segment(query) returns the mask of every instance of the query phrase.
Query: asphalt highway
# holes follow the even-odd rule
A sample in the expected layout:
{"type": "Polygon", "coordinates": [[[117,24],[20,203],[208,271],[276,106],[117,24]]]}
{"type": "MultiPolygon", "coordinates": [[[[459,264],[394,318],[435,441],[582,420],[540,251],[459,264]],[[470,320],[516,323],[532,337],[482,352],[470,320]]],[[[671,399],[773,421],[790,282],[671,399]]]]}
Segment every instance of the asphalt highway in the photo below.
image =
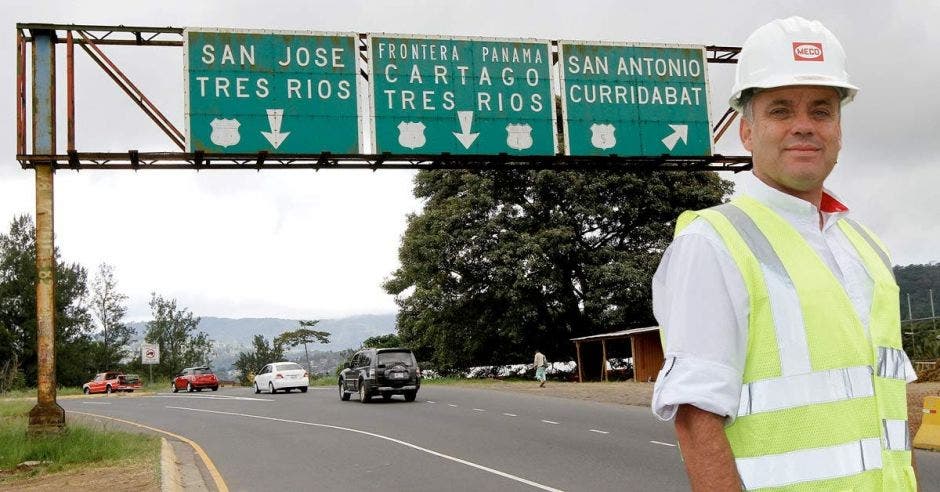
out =
{"type": "MultiPolygon", "coordinates": [[[[518,490],[614,491],[635,490],[681,491],[689,488],[679,456],[671,423],[658,422],[646,408],[474,389],[424,385],[412,404],[397,396],[388,402],[376,397],[370,404],[359,404],[354,393],[350,401],[340,401],[336,388],[310,388],[308,393],[257,394],[247,388],[223,388],[216,392],[165,394],[126,397],[118,395],[59,400],[67,411],[91,413],[140,423],[191,439],[204,449],[231,490],[323,490],[441,491],[518,490]]],[[[940,490],[940,453],[917,452],[923,490],[940,490]]]]}

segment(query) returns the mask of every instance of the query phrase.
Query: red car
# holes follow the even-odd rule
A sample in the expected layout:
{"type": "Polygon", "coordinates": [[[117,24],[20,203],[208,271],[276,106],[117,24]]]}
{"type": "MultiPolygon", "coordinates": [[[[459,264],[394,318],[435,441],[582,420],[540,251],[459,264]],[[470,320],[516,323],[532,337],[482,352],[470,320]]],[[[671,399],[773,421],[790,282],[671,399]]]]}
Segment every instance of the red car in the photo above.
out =
{"type": "Polygon", "coordinates": [[[142,384],[138,376],[134,374],[126,374],[111,371],[97,374],[93,380],[84,384],[83,389],[83,394],[122,392],[133,392],[134,389],[140,389],[142,384]]]}
{"type": "Polygon", "coordinates": [[[186,368],[179,374],[173,380],[171,388],[174,393],[184,389],[189,392],[198,391],[208,388],[214,391],[218,390],[219,384],[218,380],[209,367],[196,367],[186,368]]]}

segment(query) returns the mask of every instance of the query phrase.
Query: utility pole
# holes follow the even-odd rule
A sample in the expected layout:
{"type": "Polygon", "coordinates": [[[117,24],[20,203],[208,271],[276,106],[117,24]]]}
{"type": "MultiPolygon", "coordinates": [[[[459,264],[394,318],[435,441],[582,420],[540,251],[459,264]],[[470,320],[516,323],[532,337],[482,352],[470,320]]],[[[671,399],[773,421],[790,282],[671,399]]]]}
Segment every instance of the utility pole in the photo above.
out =
{"type": "Polygon", "coordinates": [[[33,37],[32,50],[33,101],[32,112],[33,153],[43,158],[35,160],[36,216],[36,255],[37,275],[36,298],[37,320],[37,404],[30,410],[27,434],[32,435],[59,433],[65,429],[65,411],[56,403],[55,348],[55,281],[53,180],[56,137],[55,110],[55,30],[35,29],[31,31],[33,37]]]}
{"type": "Polygon", "coordinates": [[[932,326],[933,335],[937,335],[936,330],[937,330],[936,325],[936,316],[934,308],[933,289],[929,289],[929,295],[931,312],[932,326]]]}
{"type": "Polygon", "coordinates": [[[906,296],[907,300],[909,317],[908,321],[909,321],[909,331],[911,338],[911,355],[913,355],[915,351],[915,347],[914,328],[911,305],[910,294],[911,293],[907,293],[906,296]]]}

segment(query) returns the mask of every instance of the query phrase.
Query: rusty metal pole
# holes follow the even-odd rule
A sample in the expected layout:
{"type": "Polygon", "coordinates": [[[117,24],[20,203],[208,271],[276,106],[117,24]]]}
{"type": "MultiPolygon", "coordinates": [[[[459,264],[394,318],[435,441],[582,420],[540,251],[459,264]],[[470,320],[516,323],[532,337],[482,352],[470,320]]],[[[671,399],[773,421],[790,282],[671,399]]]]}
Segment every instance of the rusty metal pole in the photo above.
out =
{"type": "Polygon", "coordinates": [[[67,75],[67,150],[71,152],[76,150],[75,145],[75,116],[74,97],[75,93],[74,88],[74,44],[72,31],[70,29],[67,33],[66,55],[67,75]]]}
{"type": "Polygon", "coordinates": [[[17,145],[16,143],[17,154],[26,154],[26,101],[25,99],[26,87],[25,60],[26,60],[26,42],[21,32],[17,30],[17,79],[16,83],[17,101],[17,145]]]}
{"type": "Polygon", "coordinates": [[[33,30],[32,70],[33,90],[32,96],[33,154],[39,156],[35,164],[36,187],[36,253],[37,275],[36,297],[37,313],[37,344],[38,372],[37,404],[29,413],[28,435],[59,433],[65,428],[65,412],[56,402],[55,352],[55,278],[53,202],[53,163],[56,146],[55,119],[55,30],[33,30]]]}

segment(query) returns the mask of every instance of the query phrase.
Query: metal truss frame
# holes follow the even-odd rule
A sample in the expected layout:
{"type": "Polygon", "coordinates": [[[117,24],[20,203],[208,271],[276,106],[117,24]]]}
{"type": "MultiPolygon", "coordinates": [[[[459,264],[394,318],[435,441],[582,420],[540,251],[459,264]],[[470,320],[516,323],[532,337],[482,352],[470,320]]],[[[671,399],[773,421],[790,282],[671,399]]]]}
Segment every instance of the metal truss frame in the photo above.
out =
{"type": "MultiPolygon", "coordinates": [[[[612,155],[604,156],[540,156],[417,154],[289,154],[261,152],[254,154],[215,154],[200,152],[185,152],[185,136],[104,53],[100,46],[183,46],[183,28],[157,27],[19,23],[17,27],[17,160],[24,169],[33,169],[38,165],[51,164],[54,169],[119,169],[123,170],[176,169],[206,170],[211,169],[371,169],[453,169],[486,170],[504,169],[613,170],[628,172],[657,171],[741,171],[751,168],[751,156],[669,156],[649,157],[612,155]],[[171,140],[183,152],[88,152],[76,150],[74,127],[74,45],[79,45],[171,140]],[[26,137],[26,46],[32,42],[36,31],[52,38],[54,43],[66,43],[68,136],[66,154],[40,154],[28,152],[26,137]]],[[[740,47],[705,46],[708,63],[725,64],[736,63],[740,47]]],[[[713,129],[713,138],[716,143],[738,115],[730,107],[713,129]]],[[[367,62],[365,36],[360,34],[360,62],[367,62]]],[[[553,41],[553,57],[557,63],[557,43],[553,41]]],[[[368,73],[360,68],[360,76],[368,79],[368,73]]]]}

